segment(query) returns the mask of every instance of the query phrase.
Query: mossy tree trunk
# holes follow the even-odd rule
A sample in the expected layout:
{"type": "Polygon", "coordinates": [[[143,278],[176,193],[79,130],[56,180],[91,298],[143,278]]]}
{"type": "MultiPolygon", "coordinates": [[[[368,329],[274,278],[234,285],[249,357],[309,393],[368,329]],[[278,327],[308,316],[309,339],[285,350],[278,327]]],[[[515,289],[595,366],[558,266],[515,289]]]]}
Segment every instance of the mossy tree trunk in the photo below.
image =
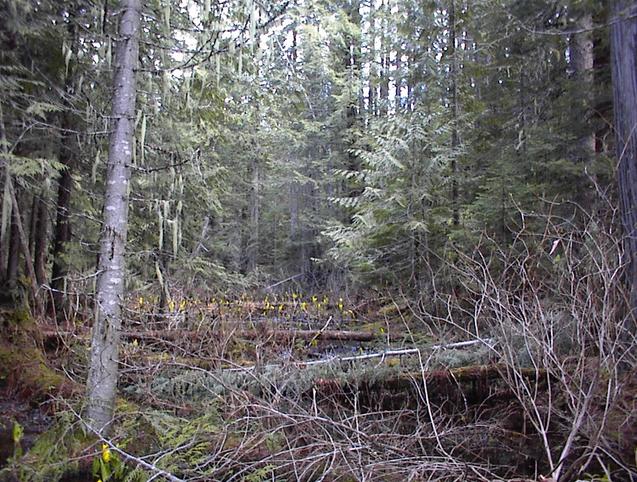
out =
{"type": "Polygon", "coordinates": [[[121,16],[115,62],[115,70],[113,82],[112,117],[103,219],[100,247],[99,274],[96,297],[97,306],[93,329],[89,372],[87,383],[87,418],[93,429],[106,433],[113,414],[117,383],[121,324],[121,303],[124,290],[124,263],[128,218],[128,194],[132,156],[134,145],[133,140],[136,99],[136,66],[138,57],[141,10],[141,0],[120,0],[121,16]]]}
{"type": "Polygon", "coordinates": [[[18,225],[19,221],[16,214],[15,206],[12,206],[10,218],[11,219],[7,257],[6,279],[10,289],[15,289],[17,282],[19,263],[19,238],[18,225]]]}
{"type": "Polygon", "coordinates": [[[634,314],[630,317],[630,331],[635,334],[635,319],[637,315],[637,0],[614,0],[611,14],[611,60],[615,117],[615,126],[617,145],[619,191],[625,239],[625,251],[628,282],[631,292],[631,306],[634,314]]]}
{"type": "MultiPolygon", "coordinates": [[[[62,113],[60,120],[61,129],[59,159],[64,166],[58,179],[56,209],[56,217],[52,247],[52,263],[51,284],[52,293],[49,311],[59,320],[66,319],[67,306],[66,281],[68,270],[68,264],[66,258],[66,246],[71,240],[71,197],[73,182],[72,175],[76,168],[76,158],[78,154],[78,148],[76,138],[76,120],[73,114],[73,106],[66,100],[66,111],[62,113]]],[[[79,40],[75,23],[75,13],[72,9],[69,13],[68,35],[71,40],[71,58],[76,59],[79,40]]],[[[73,92],[76,68],[72,59],[65,75],[65,92],[73,92]]]]}
{"type": "Polygon", "coordinates": [[[36,211],[32,214],[35,218],[33,254],[33,261],[36,278],[38,285],[46,284],[47,279],[46,270],[46,266],[48,239],[48,215],[46,202],[44,198],[45,194],[43,190],[37,197],[36,206],[36,211]]]}

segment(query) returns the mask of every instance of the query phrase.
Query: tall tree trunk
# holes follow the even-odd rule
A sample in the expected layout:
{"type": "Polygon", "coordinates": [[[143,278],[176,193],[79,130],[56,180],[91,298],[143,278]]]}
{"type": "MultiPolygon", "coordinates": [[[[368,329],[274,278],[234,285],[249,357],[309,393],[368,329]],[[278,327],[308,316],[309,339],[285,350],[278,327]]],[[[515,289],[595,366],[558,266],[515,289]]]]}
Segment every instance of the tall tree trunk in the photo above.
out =
{"type": "MultiPolygon", "coordinates": [[[[607,37],[608,33],[607,29],[602,29],[598,28],[593,30],[593,82],[596,87],[593,104],[595,135],[595,153],[611,156],[615,153],[610,151],[614,148],[614,133],[611,124],[608,120],[613,118],[612,98],[604,94],[606,86],[611,85],[610,44],[607,37]],[[613,142],[609,142],[612,138],[613,142]]],[[[600,9],[600,13],[593,16],[593,25],[603,25],[607,23],[607,9],[600,9]]]]}
{"type": "Polygon", "coordinates": [[[368,15],[370,28],[369,34],[369,61],[368,86],[368,113],[370,117],[376,116],[378,114],[377,105],[377,65],[376,32],[376,26],[378,22],[375,7],[375,2],[371,2],[368,15]]]}
{"type": "Polygon", "coordinates": [[[6,168],[0,171],[3,174],[2,179],[3,188],[2,193],[2,197],[0,200],[0,247],[0,284],[4,284],[6,280],[7,254],[8,247],[7,244],[7,238],[10,233],[10,219],[11,215],[10,210],[5,209],[7,205],[8,207],[9,199],[6,189],[6,184],[8,181],[8,174],[6,168]]]}
{"type": "MultiPolygon", "coordinates": [[[[249,273],[255,270],[257,265],[260,239],[259,227],[260,221],[260,168],[259,161],[255,158],[251,161],[250,170],[251,183],[249,191],[249,229],[247,245],[246,260],[246,272],[249,273]]],[[[258,154],[258,147],[256,151],[258,154]]]]}
{"type": "Polygon", "coordinates": [[[33,197],[30,214],[29,229],[29,248],[32,253],[35,251],[35,243],[37,227],[38,213],[39,206],[38,205],[39,194],[35,194],[33,197]]]}
{"type": "MultiPolygon", "coordinates": [[[[70,213],[71,209],[72,175],[75,163],[74,159],[77,154],[76,137],[74,130],[75,125],[72,106],[65,100],[65,110],[62,114],[60,121],[61,128],[59,161],[64,167],[58,179],[58,184],[56,210],[56,221],[51,255],[53,260],[51,279],[51,285],[52,295],[49,310],[59,320],[66,319],[66,279],[68,271],[68,264],[64,254],[67,243],[71,241],[71,230],[70,213]]],[[[76,31],[74,13],[71,14],[68,26],[68,31],[71,42],[71,59],[76,58],[76,54],[78,41],[76,31]]],[[[73,84],[75,68],[71,60],[65,78],[65,92],[70,93],[74,91],[73,84]]]]}
{"type": "MultiPolygon", "coordinates": [[[[18,199],[15,192],[15,188],[10,184],[10,191],[13,207],[13,217],[15,228],[17,232],[17,239],[25,261],[26,272],[29,282],[31,291],[32,307],[34,315],[37,316],[43,312],[42,303],[38,295],[38,288],[35,271],[28,243],[28,237],[22,225],[22,219],[20,212],[18,199]]],[[[16,252],[16,259],[18,257],[16,252]]]]}
{"type": "Polygon", "coordinates": [[[403,83],[402,66],[402,50],[399,44],[396,51],[395,69],[395,100],[394,98],[395,105],[395,109],[397,113],[401,111],[403,106],[402,103],[402,87],[403,83]]]}
{"type": "MultiPolygon", "coordinates": [[[[2,194],[2,201],[0,213],[1,217],[0,222],[0,278],[2,282],[8,281],[6,276],[7,272],[9,256],[12,220],[10,188],[11,186],[11,179],[7,161],[0,163],[3,183],[2,194]]],[[[0,103],[0,139],[3,147],[0,152],[6,153],[8,147],[5,128],[4,115],[2,108],[2,103],[0,103]]]]}
{"type": "Polygon", "coordinates": [[[390,57],[389,36],[387,33],[387,21],[388,9],[386,1],[383,0],[380,7],[380,25],[381,29],[380,36],[380,99],[379,116],[386,116],[388,113],[388,105],[390,77],[390,57]]]}
{"type": "MultiPolygon", "coordinates": [[[[70,159],[65,156],[61,158],[66,167],[61,173],[58,182],[57,205],[56,210],[57,212],[52,254],[53,262],[51,279],[52,301],[51,311],[60,319],[64,316],[66,296],[65,282],[68,270],[66,259],[64,258],[66,245],[71,239],[70,209],[72,182],[70,159]]],[[[68,146],[62,148],[67,150],[68,146]]]]}
{"type": "Polygon", "coordinates": [[[633,0],[615,0],[612,6],[610,35],[611,39],[611,56],[616,139],[617,145],[619,191],[621,203],[622,219],[625,232],[625,251],[628,281],[630,288],[633,315],[630,319],[630,331],[635,334],[635,319],[637,315],[637,2],[633,0]]]}
{"type": "Polygon", "coordinates": [[[452,155],[451,161],[452,191],[451,195],[452,211],[452,222],[454,226],[459,226],[458,188],[456,152],[459,146],[459,137],[457,125],[458,117],[457,78],[456,41],[456,29],[455,0],[451,0],[449,7],[449,47],[448,52],[451,61],[450,70],[450,79],[451,83],[450,87],[451,103],[452,127],[451,139],[452,155]]]}
{"type": "Polygon", "coordinates": [[[37,196],[36,211],[35,215],[36,219],[33,251],[33,260],[36,279],[39,286],[47,282],[46,270],[46,266],[48,239],[48,215],[44,198],[44,191],[37,196]]]}
{"type": "Polygon", "coordinates": [[[581,112],[577,112],[579,117],[583,112],[582,123],[584,128],[581,137],[578,142],[578,157],[584,160],[589,160],[595,151],[595,138],[594,133],[589,121],[593,100],[592,96],[593,90],[593,65],[594,61],[593,48],[593,20],[591,12],[586,12],[581,15],[576,24],[577,28],[579,32],[573,35],[570,41],[570,57],[576,83],[582,104],[581,112]]]}
{"type": "Polygon", "coordinates": [[[414,83],[413,62],[411,52],[408,52],[406,58],[405,72],[406,92],[406,103],[405,101],[406,110],[413,111],[414,104],[413,93],[414,89],[413,88],[414,83]]]}
{"type": "Polygon", "coordinates": [[[19,265],[20,252],[19,233],[18,226],[20,221],[18,218],[16,206],[12,206],[11,213],[11,223],[9,235],[9,241],[7,255],[7,261],[6,278],[9,289],[14,289],[17,285],[17,281],[19,265]]]}
{"type": "Polygon", "coordinates": [[[201,234],[200,232],[199,240],[196,244],[191,254],[193,258],[197,257],[201,255],[202,251],[206,250],[205,244],[208,237],[209,230],[211,229],[214,222],[212,216],[208,214],[204,216],[204,219],[202,223],[201,234]]]}
{"type": "MultiPolygon", "coordinates": [[[[361,125],[361,113],[358,109],[362,95],[358,78],[362,71],[360,63],[361,59],[361,38],[353,35],[347,38],[348,47],[343,59],[343,67],[348,72],[347,97],[347,104],[345,108],[345,128],[342,134],[343,149],[347,154],[347,170],[354,172],[360,171],[361,167],[359,156],[355,153],[361,125]]],[[[360,1],[356,0],[351,2],[347,12],[350,22],[360,28],[361,22],[360,1]]],[[[361,192],[355,181],[348,181],[346,196],[358,196],[361,192]]],[[[347,222],[351,221],[347,215],[347,222]]],[[[328,197],[334,194],[328,193],[328,197]]]]}
{"type": "Polygon", "coordinates": [[[130,165],[132,160],[136,97],[136,66],[138,55],[141,4],[140,0],[120,0],[121,15],[118,43],[116,49],[111,118],[112,122],[110,137],[102,231],[100,245],[99,274],[96,297],[96,316],[93,327],[89,373],[87,383],[87,405],[86,414],[89,422],[95,430],[107,432],[112,418],[116,394],[121,324],[121,303],[124,290],[124,263],[128,218],[128,193],[130,177],[130,165]]]}
{"type": "Polygon", "coordinates": [[[292,181],[289,185],[289,214],[290,218],[289,235],[289,239],[291,243],[295,243],[297,241],[297,237],[299,229],[299,187],[297,181],[292,181]]]}

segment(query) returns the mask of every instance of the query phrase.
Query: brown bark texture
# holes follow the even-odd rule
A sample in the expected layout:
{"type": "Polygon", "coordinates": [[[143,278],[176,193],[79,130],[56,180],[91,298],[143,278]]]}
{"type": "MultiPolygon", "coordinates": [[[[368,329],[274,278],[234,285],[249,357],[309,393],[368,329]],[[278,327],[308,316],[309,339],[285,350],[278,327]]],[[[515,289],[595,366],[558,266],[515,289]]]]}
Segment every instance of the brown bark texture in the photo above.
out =
{"type": "Polygon", "coordinates": [[[637,316],[637,2],[633,0],[616,0],[613,2],[610,22],[611,50],[611,61],[614,107],[619,190],[625,239],[625,259],[627,266],[627,275],[631,296],[632,315],[629,322],[629,330],[635,334],[635,316],[637,316]]]}

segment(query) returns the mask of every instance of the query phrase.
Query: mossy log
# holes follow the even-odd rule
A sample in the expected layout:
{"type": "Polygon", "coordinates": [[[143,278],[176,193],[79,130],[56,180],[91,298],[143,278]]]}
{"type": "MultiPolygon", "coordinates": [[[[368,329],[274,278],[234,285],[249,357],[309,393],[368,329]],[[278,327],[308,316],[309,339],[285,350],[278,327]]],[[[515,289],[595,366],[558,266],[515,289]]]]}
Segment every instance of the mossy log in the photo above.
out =
{"type": "MultiPolygon", "coordinates": [[[[512,368],[502,364],[490,364],[448,369],[401,373],[391,376],[371,380],[365,378],[344,380],[340,379],[322,378],[316,380],[312,388],[312,394],[327,398],[348,398],[355,393],[362,394],[372,398],[384,392],[402,392],[407,393],[413,390],[420,390],[418,386],[424,387],[423,382],[427,386],[427,396],[436,400],[443,399],[463,399],[470,403],[479,403],[498,391],[496,387],[497,382],[506,380],[509,375],[513,376],[512,368]]],[[[515,377],[521,377],[535,382],[540,386],[546,383],[548,375],[546,371],[529,368],[515,368],[515,377]]]]}
{"type": "Polygon", "coordinates": [[[7,389],[26,399],[37,402],[53,397],[61,396],[65,398],[79,393],[80,389],[76,384],[47,365],[46,359],[41,350],[35,347],[24,347],[0,344],[0,377],[7,389]]]}
{"type": "MultiPolygon", "coordinates": [[[[377,339],[379,335],[366,331],[320,330],[292,330],[264,328],[254,330],[238,329],[230,332],[235,338],[254,339],[274,339],[278,341],[287,341],[297,339],[308,341],[317,340],[368,342],[377,339]]],[[[145,342],[151,342],[166,341],[170,342],[185,341],[201,341],[215,334],[210,331],[180,330],[155,330],[139,331],[123,331],[121,335],[123,339],[145,342]]],[[[60,340],[77,337],[87,339],[89,335],[87,329],[78,332],[62,331],[50,329],[44,329],[41,333],[47,344],[60,340]]]]}
{"type": "Polygon", "coordinates": [[[42,335],[38,326],[25,310],[14,310],[0,312],[0,328],[3,334],[3,340],[0,344],[0,383],[8,392],[36,403],[51,398],[61,396],[65,398],[80,392],[75,383],[49,366],[45,355],[42,349],[42,335]]]}

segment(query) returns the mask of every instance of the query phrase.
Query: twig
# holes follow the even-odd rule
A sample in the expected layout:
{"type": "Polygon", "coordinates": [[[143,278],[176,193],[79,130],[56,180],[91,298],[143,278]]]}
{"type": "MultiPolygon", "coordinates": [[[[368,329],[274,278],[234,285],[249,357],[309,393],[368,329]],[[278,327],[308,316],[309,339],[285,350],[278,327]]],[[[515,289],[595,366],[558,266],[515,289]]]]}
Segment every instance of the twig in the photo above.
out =
{"type": "Polygon", "coordinates": [[[126,459],[142,467],[155,473],[155,476],[161,476],[172,482],[185,482],[185,480],[177,477],[169,472],[157,467],[153,464],[145,461],[126,452],[119,448],[110,440],[105,438],[101,433],[89,425],[76,411],[69,407],[70,410],[82,424],[102,442],[108,445],[111,450],[119,454],[126,459]]]}

